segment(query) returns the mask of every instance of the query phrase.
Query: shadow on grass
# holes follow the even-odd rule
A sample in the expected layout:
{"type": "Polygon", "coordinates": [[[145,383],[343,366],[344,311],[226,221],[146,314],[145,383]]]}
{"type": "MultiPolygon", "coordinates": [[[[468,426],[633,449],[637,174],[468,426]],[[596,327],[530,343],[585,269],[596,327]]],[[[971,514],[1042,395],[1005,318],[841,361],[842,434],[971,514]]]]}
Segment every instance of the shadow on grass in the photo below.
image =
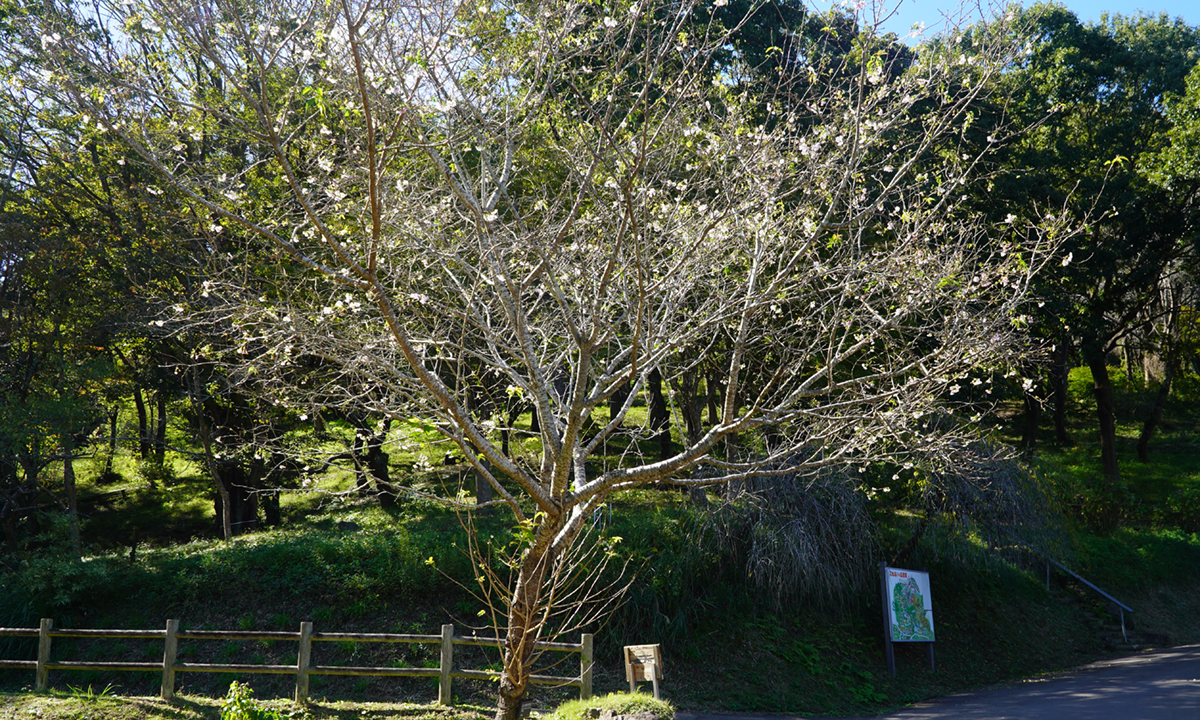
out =
{"type": "MultiPolygon", "coordinates": [[[[100,696],[91,698],[79,693],[52,691],[48,693],[38,692],[0,692],[0,710],[7,710],[5,717],[37,717],[43,720],[73,720],[78,717],[96,720],[217,720],[221,717],[221,699],[181,695],[170,702],[151,697],[100,696]]],[[[430,704],[392,703],[315,702],[302,708],[282,699],[260,703],[260,707],[276,710],[283,718],[302,718],[309,720],[483,720],[492,717],[492,709],[476,706],[448,707],[430,704]]]]}

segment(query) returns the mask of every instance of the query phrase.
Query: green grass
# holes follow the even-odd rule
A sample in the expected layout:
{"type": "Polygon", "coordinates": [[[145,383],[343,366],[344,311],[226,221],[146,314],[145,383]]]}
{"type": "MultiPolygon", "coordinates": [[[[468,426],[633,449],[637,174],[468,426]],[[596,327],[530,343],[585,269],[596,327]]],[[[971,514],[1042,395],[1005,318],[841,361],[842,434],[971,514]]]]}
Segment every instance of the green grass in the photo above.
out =
{"type": "MultiPolygon", "coordinates": [[[[40,718],[44,720],[218,720],[221,716],[221,699],[194,695],[181,696],[169,703],[153,697],[108,696],[88,698],[85,693],[52,691],[45,693],[0,692],[0,718],[40,718]]],[[[312,720],[486,720],[493,715],[486,707],[466,705],[447,707],[429,704],[374,702],[315,702],[300,710],[288,701],[275,700],[264,703],[266,707],[278,710],[283,717],[312,720]]]]}
{"type": "MultiPolygon", "coordinates": [[[[1099,438],[1096,430],[1095,406],[1091,391],[1092,377],[1088,368],[1075,368],[1070,372],[1067,420],[1071,443],[1064,446],[1054,440],[1048,408],[1042,419],[1035,462],[1047,481],[1054,485],[1068,516],[1094,531],[1106,526],[1098,520],[1108,504],[1114,505],[1122,527],[1177,529],[1194,520],[1200,507],[1200,415],[1194,411],[1200,404],[1200,388],[1195,377],[1185,374],[1177,380],[1158,429],[1150,442],[1148,463],[1138,460],[1135,447],[1146,417],[1157,393],[1157,385],[1145,386],[1140,375],[1128,380],[1120,367],[1110,366],[1117,431],[1117,451],[1122,483],[1118,488],[1108,487],[1101,468],[1099,438]]],[[[1020,415],[1015,400],[1008,404],[1009,424],[1000,426],[1002,437],[1015,444],[1020,415]]],[[[1182,527],[1194,533],[1200,526],[1182,527]]]]}
{"type": "Polygon", "coordinates": [[[572,700],[559,705],[549,717],[552,720],[588,720],[587,711],[593,709],[613,712],[614,714],[651,713],[656,720],[673,720],[675,713],[673,706],[668,701],[656,700],[653,696],[642,693],[620,692],[599,696],[586,700],[572,700]]]}
{"type": "MultiPolygon", "coordinates": [[[[626,688],[619,654],[622,644],[662,643],[667,673],[662,694],[683,709],[858,715],[1018,676],[1066,667],[1101,657],[1105,651],[1082,620],[1080,597],[1057,577],[1047,592],[1042,567],[1028,557],[998,554],[977,536],[941,527],[929,530],[909,564],[932,572],[939,671],[929,673],[919,648],[899,648],[899,678],[890,678],[883,667],[880,601],[874,589],[850,594],[837,606],[798,596],[780,607],[755,588],[737,548],[700,540],[701,511],[674,491],[643,490],[614,496],[603,533],[623,538],[616,549],[628,562],[632,585],[625,602],[597,632],[598,693],[626,688]]],[[[84,494],[125,489],[125,497],[92,509],[86,531],[93,549],[83,563],[61,559],[62,529],[20,574],[7,576],[0,597],[0,625],[35,626],[37,617],[52,616],[60,625],[160,628],[167,617],[181,617],[185,628],[291,630],[300,620],[314,620],[321,630],[434,634],[442,622],[479,623],[471,566],[463,553],[464,535],[455,514],[429,502],[405,499],[390,511],[350,493],[354,474],[340,466],[316,477],[310,489],[283,496],[283,526],[245,534],[226,544],[212,540],[212,492],[199,467],[178,460],[156,490],[139,478],[126,450],[113,464],[125,480],[97,487],[98,462],[78,464],[84,494]],[[143,543],[131,562],[123,534],[138,528],[143,543]],[[339,530],[342,521],[354,521],[358,531],[339,530]]],[[[1132,453],[1149,389],[1123,383],[1117,397],[1124,488],[1115,496],[1099,482],[1098,447],[1092,435],[1087,377],[1072,375],[1071,446],[1056,447],[1045,430],[1039,449],[1040,470],[1070,519],[1070,565],[1133,607],[1136,626],[1186,642],[1200,641],[1200,541],[1186,522],[1200,522],[1200,468],[1192,389],[1184,382],[1144,465],[1132,453]],[[1089,519],[1089,501],[1114,498],[1128,508],[1117,529],[1100,531],[1089,519]]],[[[402,445],[391,453],[394,477],[432,492],[473,491],[472,478],[461,469],[438,466],[449,445],[433,442],[420,427],[398,426],[393,437],[402,445]]],[[[77,698],[68,694],[24,695],[30,702],[112,704],[114,715],[92,715],[100,720],[134,717],[207,717],[230,678],[188,675],[185,701],[160,709],[148,698],[77,698]]],[[[419,666],[437,662],[430,648],[326,643],[320,646],[322,664],[419,666]]],[[[314,692],[331,698],[431,698],[437,693],[428,681],[314,679],[314,692]]],[[[189,661],[294,663],[295,643],[196,643],[180,647],[189,661]]],[[[151,674],[55,673],[54,687],[118,684],[122,694],[151,694],[158,680],[151,674]]],[[[917,518],[901,506],[875,505],[882,555],[889,558],[905,543],[917,518]]],[[[332,422],[325,438],[302,438],[314,452],[342,453],[349,428],[332,422]]],[[[477,518],[480,534],[505,544],[513,536],[504,513],[477,518]]],[[[382,706],[357,704],[316,717],[407,717],[382,706]]],[[[629,439],[616,437],[588,469],[593,472],[620,464],[629,439]]],[[[489,702],[495,686],[455,681],[455,692],[473,702],[489,702]]],[[[109,650],[63,640],[54,652],[109,658],[109,650]]],[[[263,678],[262,697],[284,697],[291,691],[286,678],[263,678]]],[[[535,437],[517,436],[513,452],[535,462],[540,449],[535,437]]],[[[571,691],[539,691],[534,704],[557,706],[571,691]]],[[[0,679],[8,688],[28,685],[30,673],[5,672],[0,679]]],[[[496,664],[495,656],[462,657],[472,668],[496,664]]],[[[42,717],[86,717],[77,705],[42,717]]],[[[1,698],[4,709],[26,701],[10,694],[1,698]]],[[[27,644],[7,643],[17,654],[33,652],[27,644]]],[[[642,405],[626,423],[645,420],[642,405]]]]}

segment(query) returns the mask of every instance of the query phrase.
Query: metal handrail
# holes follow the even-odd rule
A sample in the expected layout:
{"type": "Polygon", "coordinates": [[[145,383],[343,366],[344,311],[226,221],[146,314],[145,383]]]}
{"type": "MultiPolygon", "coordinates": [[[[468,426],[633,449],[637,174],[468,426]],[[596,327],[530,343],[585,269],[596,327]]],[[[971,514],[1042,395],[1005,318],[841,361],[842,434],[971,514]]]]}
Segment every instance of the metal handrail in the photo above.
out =
{"type": "Polygon", "coordinates": [[[1012,541],[1027,548],[1042,557],[1047,563],[1047,590],[1049,590],[1049,565],[1053,565],[1085,585],[1118,607],[1120,617],[1122,636],[1123,640],[1128,644],[1128,636],[1124,616],[1125,611],[1133,613],[1133,609],[1118,600],[1108,593],[1054,559],[1044,552],[1015,537],[1010,533],[1006,533],[1012,541]]]}
{"type": "Polygon", "coordinates": [[[1125,643],[1128,644],[1128,638],[1124,616],[1125,611],[1133,613],[1133,610],[1097,586],[1071,570],[1055,560],[1043,554],[1044,558],[1048,564],[1053,564],[1061,570],[1087,586],[1105,598],[1118,607],[1120,617],[1122,636],[1125,643]]]}
{"type": "Polygon", "coordinates": [[[1046,556],[1043,556],[1048,562],[1054,565],[1064,572],[1068,574],[1086,585],[1110,601],[1124,611],[1134,612],[1133,610],[1097,586],[1058,562],[1046,556]]]}

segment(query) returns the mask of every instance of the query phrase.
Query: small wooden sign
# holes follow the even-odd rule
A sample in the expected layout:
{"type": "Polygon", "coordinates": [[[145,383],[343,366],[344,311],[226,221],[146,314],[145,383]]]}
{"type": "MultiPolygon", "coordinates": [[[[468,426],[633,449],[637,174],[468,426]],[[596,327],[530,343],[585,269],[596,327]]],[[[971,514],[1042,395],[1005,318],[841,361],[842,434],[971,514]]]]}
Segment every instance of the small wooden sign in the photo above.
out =
{"type": "Polygon", "coordinates": [[[627,681],[632,682],[659,680],[663,679],[663,669],[659,644],[647,645],[624,646],[626,677],[627,681]],[[654,676],[647,676],[647,666],[654,667],[654,676]]]}

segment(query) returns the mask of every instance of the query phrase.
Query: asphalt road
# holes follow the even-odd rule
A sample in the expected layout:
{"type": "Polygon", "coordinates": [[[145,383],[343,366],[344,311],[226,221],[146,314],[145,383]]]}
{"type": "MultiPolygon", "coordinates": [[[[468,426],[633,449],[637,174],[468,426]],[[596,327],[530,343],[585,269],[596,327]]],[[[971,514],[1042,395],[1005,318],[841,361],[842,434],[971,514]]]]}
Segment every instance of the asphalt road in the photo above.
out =
{"type": "MultiPolygon", "coordinates": [[[[920,703],[886,715],[876,716],[875,720],[1200,720],[1200,644],[1162,650],[1090,664],[1076,669],[920,703]]],[[[677,720],[782,720],[779,716],[705,715],[678,713],[677,720]]]]}

